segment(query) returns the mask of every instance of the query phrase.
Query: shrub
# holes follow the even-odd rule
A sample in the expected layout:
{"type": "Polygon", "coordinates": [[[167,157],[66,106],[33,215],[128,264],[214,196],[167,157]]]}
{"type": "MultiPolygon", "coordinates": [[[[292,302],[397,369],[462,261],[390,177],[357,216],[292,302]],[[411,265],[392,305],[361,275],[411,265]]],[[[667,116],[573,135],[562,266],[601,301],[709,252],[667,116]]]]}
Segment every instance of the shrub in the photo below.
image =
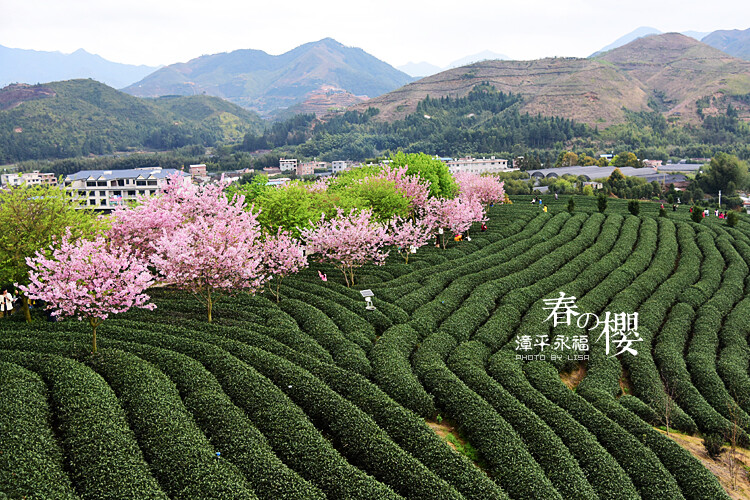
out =
{"type": "Polygon", "coordinates": [[[638,200],[629,200],[628,203],[628,210],[632,215],[637,216],[639,215],[640,209],[640,205],[638,200]]]}
{"type": "Polygon", "coordinates": [[[456,341],[446,333],[437,333],[425,340],[414,355],[415,371],[441,407],[445,409],[445,414],[457,422],[465,432],[467,437],[479,451],[495,481],[513,498],[543,498],[547,499],[562,498],[529,453],[513,428],[493,410],[491,406],[459,380],[445,365],[444,357],[456,347],[456,341]]]}
{"type": "Polygon", "coordinates": [[[604,448],[591,433],[568,413],[538,392],[529,382],[522,371],[521,364],[514,360],[515,353],[505,350],[501,350],[490,358],[489,370],[493,378],[522,403],[544,420],[566,445],[586,474],[589,481],[601,499],[625,499],[638,498],[638,494],[631,480],[619,464],[604,448]]]}
{"type": "Polygon", "coordinates": [[[572,214],[574,212],[575,208],[575,202],[572,196],[571,196],[568,201],[567,208],[566,208],[568,212],[572,214]]]}
{"type": "Polygon", "coordinates": [[[708,455],[714,460],[718,459],[721,454],[725,451],[723,447],[724,443],[724,440],[722,436],[718,434],[708,434],[704,436],[702,442],[704,447],[708,455]]]}
{"type": "MultiPolygon", "coordinates": [[[[77,493],[88,499],[143,498],[168,498],[152,475],[119,403],[113,391],[101,377],[87,367],[72,360],[50,355],[5,351],[0,354],[0,359],[10,361],[37,372],[42,376],[49,387],[53,411],[59,424],[59,432],[70,469],[70,476],[77,493]]],[[[33,341],[27,348],[32,348],[40,341],[33,341]]],[[[63,350],[56,346],[51,346],[58,350],[63,350]]]]}
{"type": "Polygon", "coordinates": [[[726,222],[729,227],[735,227],[737,223],[739,220],[739,216],[737,212],[732,210],[727,213],[727,215],[726,222]]]}
{"type": "Polygon", "coordinates": [[[332,320],[319,310],[299,300],[293,299],[285,299],[280,304],[280,308],[296,320],[300,328],[314,339],[331,354],[338,365],[360,374],[369,375],[371,371],[371,367],[365,353],[360,346],[345,337],[332,320]]]}
{"type": "Polygon", "coordinates": [[[691,220],[696,223],[700,223],[702,221],[703,217],[702,209],[699,207],[695,205],[694,204],[691,208],[691,220]]]}
{"type": "Polygon", "coordinates": [[[102,349],[99,355],[88,362],[105,377],[117,394],[146,457],[164,489],[172,496],[186,498],[218,498],[230,494],[235,498],[254,499],[254,495],[241,474],[231,462],[216,459],[215,450],[197,426],[185,408],[176,387],[164,374],[151,364],[129,353],[112,349],[102,349]]]}
{"type": "Polygon", "coordinates": [[[598,210],[601,214],[605,212],[607,208],[608,200],[606,194],[602,193],[600,193],[597,198],[597,206],[598,210]]]}
{"type": "Polygon", "coordinates": [[[73,492],[72,486],[63,466],[63,454],[52,428],[49,424],[51,417],[50,409],[47,404],[48,396],[47,387],[38,375],[15,364],[0,362],[0,451],[0,490],[14,498],[31,498],[32,496],[41,498],[72,499],[78,498],[73,492]]]}
{"type": "Polygon", "coordinates": [[[574,418],[586,426],[618,461],[627,472],[643,498],[679,498],[680,490],[674,479],[651,450],[595,408],[589,403],[563,385],[553,367],[549,364],[534,361],[525,365],[525,372],[533,386],[549,399],[571,414],[574,418]]]}

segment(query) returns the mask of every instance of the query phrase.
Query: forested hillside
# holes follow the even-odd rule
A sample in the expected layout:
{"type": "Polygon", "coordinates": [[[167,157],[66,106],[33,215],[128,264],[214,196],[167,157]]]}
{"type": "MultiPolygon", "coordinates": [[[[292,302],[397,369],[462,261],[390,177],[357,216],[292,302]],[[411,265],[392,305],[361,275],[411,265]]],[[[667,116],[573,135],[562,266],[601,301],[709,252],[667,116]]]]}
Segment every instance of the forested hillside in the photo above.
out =
{"type": "Polygon", "coordinates": [[[196,144],[207,146],[240,139],[246,132],[262,130],[261,122],[257,115],[220,99],[206,96],[165,98],[156,100],[139,99],[92,80],[72,80],[35,86],[10,86],[0,90],[0,162],[10,162],[31,159],[72,157],[93,154],[98,155],[143,148],[161,150],[196,144]]]}
{"type": "Polygon", "coordinates": [[[589,156],[596,156],[597,151],[635,151],[639,158],[666,159],[671,156],[711,157],[722,151],[750,159],[750,127],[741,117],[730,101],[720,96],[703,98],[696,104],[699,110],[711,110],[702,114],[698,123],[683,125],[671,123],[658,111],[625,112],[626,122],[602,130],[564,118],[529,114],[522,111],[527,97],[498,91],[490,82],[477,84],[465,97],[426,97],[417,104],[415,111],[404,118],[390,121],[380,120],[380,110],[371,107],[363,111],[352,110],[317,121],[313,115],[299,115],[293,119],[275,124],[262,135],[247,134],[241,147],[246,151],[284,147],[303,157],[315,157],[330,161],[343,158],[361,160],[399,149],[409,152],[429,151],[434,154],[453,157],[470,154],[502,154],[508,157],[530,154],[554,159],[559,151],[572,148],[588,151],[589,156]]]}

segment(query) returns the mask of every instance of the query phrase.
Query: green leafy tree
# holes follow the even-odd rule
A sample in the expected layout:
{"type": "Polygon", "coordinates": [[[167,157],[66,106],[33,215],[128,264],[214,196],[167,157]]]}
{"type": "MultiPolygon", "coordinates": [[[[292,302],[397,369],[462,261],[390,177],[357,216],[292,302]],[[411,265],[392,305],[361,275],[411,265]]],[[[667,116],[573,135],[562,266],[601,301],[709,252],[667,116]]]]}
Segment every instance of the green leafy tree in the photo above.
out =
{"type": "Polygon", "coordinates": [[[575,202],[572,196],[571,196],[568,201],[567,207],[567,211],[572,214],[574,212],[575,208],[575,202]]]}
{"type": "Polygon", "coordinates": [[[598,210],[600,213],[604,213],[606,211],[608,202],[607,196],[603,193],[599,193],[597,201],[598,210]]]}
{"type": "MultiPolygon", "coordinates": [[[[230,200],[232,196],[236,194],[245,196],[245,202],[246,204],[251,202],[260,196],[272,187],[267,186],[268,176],[264,174],[257,174],[259,175],[254,175],[247,180],[249,181],[230,185],[226,190],[227,196],[230,200]]],[[[245,179],[245,175],[240,179],[245,179]]]]}
{"type": "MultiPolygon", "coordinates": [[[[55,238],[59,240],[65,233],[66,228],[70,227],[73,239],[94,234],[103,225],[91,210],[79,208],[79,203],[72,198],[64,187],[39,185],[31,187],[21,186],[0,191],[0,269],[0,284],[16,283],[25,285],[29,283],[28,278],[29,267],[26,262],[26,257],[33,257],[38,250],[47,251],[55,238]]],[[[28,297],[22,295],[22,306],[26,320],[30,321],[28,297]]]]}
{"type": "Polygon", "coordinates": [[[635,154],[631,152],[621,153],[615,156],[612,160],[610,164],[611,166],[620,167],[641,167],[642,163],[640,162],[635,154]]]}
{"type": "Polygon", "coordinates": [[[621,191],[627,188],[627,183],[625,177],[619,169],[620,168],[616,168],[610,175],[607,179],[606,183],[610,191],[611,192],[616,193],[621,191]]]}
{"type": "Polygon", "coordinates": [[[578,156],[576,153],[568,151],[568,152],[559,153],[558,162],[557,161],[555,167],[566,167],[578,165],[578,156]]]}
{"type": "Polygon", "coordinates": [[[351,198],[353,203],[360,208],[371,208],[373,212],[374,217],[380,222],[388,221],[397,216],[404,218],[408,217],[410,210],[410,200],[397,190],[395,182],[387,179],[377,178],[370,178],[359,183],[353,184],[349,189],[347,196],[351,198]]]}
{"type": "Polygon", "coordinates": [[[579,164],[583,166],[592,166],[597,165],[597,161],[594,157],[586,155],[583,155],[579,157],[579,164]]]}
{"type": "Polygon", "coordinates": [[[271,233],[276,233],[279,229],[290,231],[294,236],[299,237],[299,228],[304,228],[315,222],[319,221],[322,213],[331,214],[336,212],[335,207],[339,206],[349,211],[353,206],[348,201],[325,191],[321,192],[309,190],[302,183],[294,182],[286,186],[282,186],[266,190],[254,200],[255,210],[261,209],[257,219],[264,228],[271,233]]]}
{"type": "Polygon", "coordinates": [[[748,168],[747,163],[739,160],[736,156],[723,153],[719,153],[709,163],[705,172],[695,177],[699,185],[706,192],[717,194],[720,189],[725,196],[731,196],[737,188],[743,189],[748,186],[748,168]]]}
{"type": "Polygon", "coordinates": [[[448,198],[453,198],[457,193],[457,186],[445,163],[426,154],[422,153],[412,153],[406,154],[400,151],[390,157],[392,162],[392,166],[397,167],[408,166],[407,175],[418,174],[421,178],[430,182],[430,192],[431,196],[448,198]]]}

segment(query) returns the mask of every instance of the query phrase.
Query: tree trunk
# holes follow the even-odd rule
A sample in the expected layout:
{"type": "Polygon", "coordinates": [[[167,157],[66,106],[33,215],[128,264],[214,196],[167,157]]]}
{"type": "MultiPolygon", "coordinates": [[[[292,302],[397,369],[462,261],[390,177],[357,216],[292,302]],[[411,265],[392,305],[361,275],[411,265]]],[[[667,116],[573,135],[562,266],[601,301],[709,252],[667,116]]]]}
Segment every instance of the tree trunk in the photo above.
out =
{"type": "Polygon", "coordinates": [[[277,278],[276,295],[276,302],[279,303],[280,301],[280,288],[281,280],[277,275],[276,280],[277,278]]]}
{"type": "Polygon", "coordinates": [[[95,354],[97,353],[97,328],[99,325],[101,321],[96,319],[97,318],[90,317],[89,322],[92,327],[93,333],[92,349],[92,353],[95,354]]]}
{"type": "Polygon", "coordinates": [[[211,293],[210,290],[207,293],[207,314],[208,322],[211,323],[212,321],[212,306],[213,306],[211,293]]]}
{"type": "Polygon", "coordinates": [[[27,296],[22,294],[21,298],[22,302],[22,310],[27,323],[30,323],[31,321],[29,305],[29,300],[27,296]]]}
{"type": "Polygon", "coordinates": [[[349,276],[348,276],[346,268],[343,268],[341,269],[345,277],[346,286],[348,287],[352,287],[351,286],[349,282],[349,276]]]}

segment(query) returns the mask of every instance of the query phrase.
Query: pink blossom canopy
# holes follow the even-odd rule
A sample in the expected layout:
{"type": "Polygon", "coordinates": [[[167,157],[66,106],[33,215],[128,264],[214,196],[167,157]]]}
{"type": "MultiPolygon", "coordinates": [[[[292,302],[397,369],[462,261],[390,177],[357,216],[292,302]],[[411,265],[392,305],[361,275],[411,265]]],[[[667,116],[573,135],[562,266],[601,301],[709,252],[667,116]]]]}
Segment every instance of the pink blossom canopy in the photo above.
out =
{"type": "Polygon", "coordinates": [[[147,303],[150,298],[143,292],[154,283],[154,278],[143,263],[133,257],[129,247],[110,247],[102,236],[92,241],[84,240],[72,242],[69,230],[62,239],[59,247],[53,249],[51,257],[47,258],[40,250],[34,258],[26,258],[31,269],[29,273],[30,281],[29,286],[18,286],[29,298],[46,301],[54,310],[53,315],[104,320],[111,314],[123,313],[132,307],[154,309],[156,305],[147,303]]]}

